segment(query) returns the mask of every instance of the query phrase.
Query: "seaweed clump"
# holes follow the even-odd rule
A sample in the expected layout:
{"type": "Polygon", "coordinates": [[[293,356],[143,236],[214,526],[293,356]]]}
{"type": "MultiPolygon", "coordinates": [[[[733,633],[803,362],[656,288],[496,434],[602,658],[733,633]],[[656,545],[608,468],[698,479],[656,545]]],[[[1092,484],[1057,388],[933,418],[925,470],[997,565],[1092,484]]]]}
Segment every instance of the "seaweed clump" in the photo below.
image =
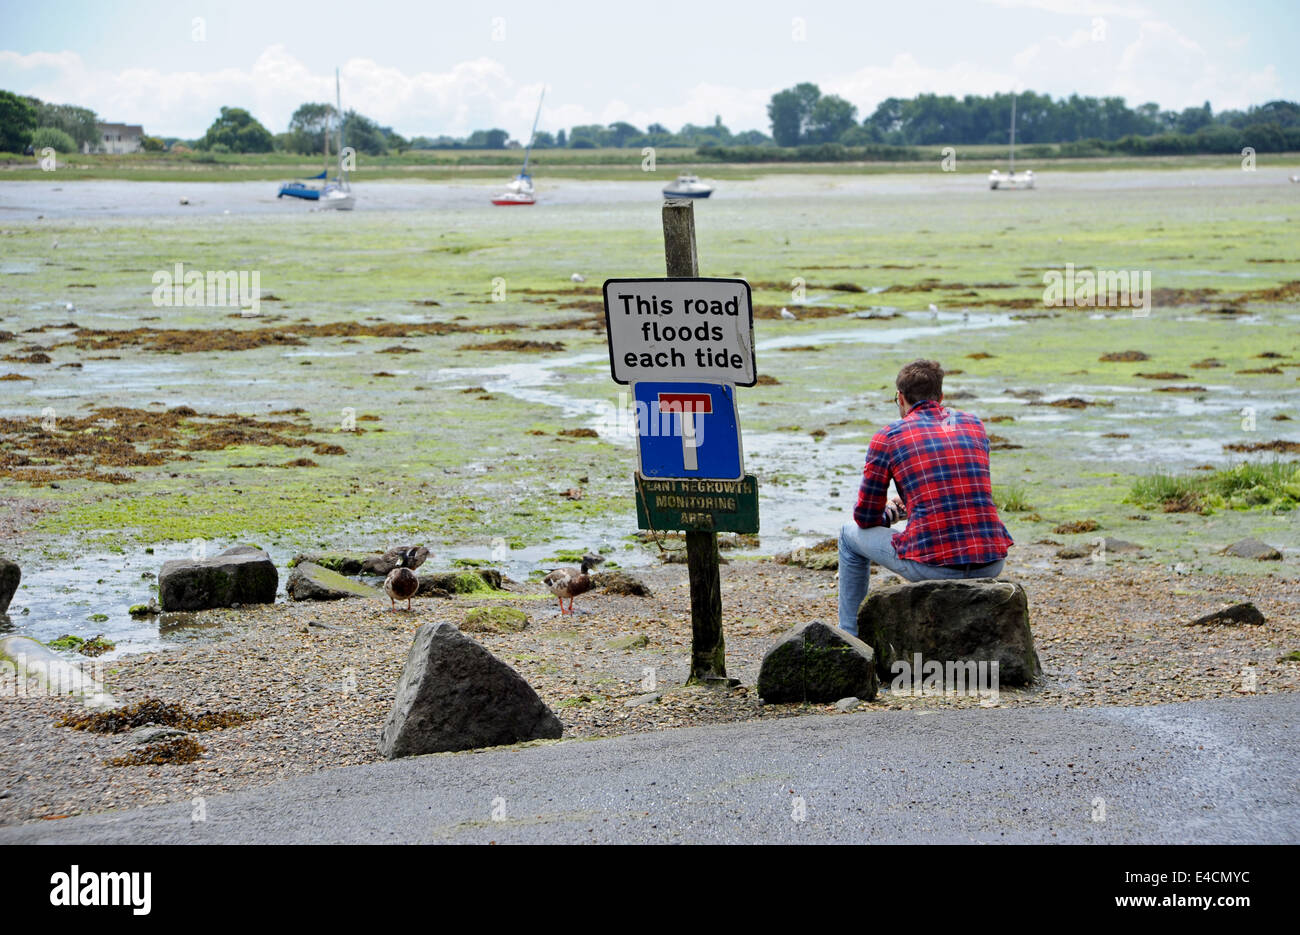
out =
{"type": "Polygon", "coordinates": [[[99,712],[65,715],[56,726],[99,733],[120,733],[146,726],[165,726],[191,731],[205,731],[238,726],[256,719],[260,716],[235,710],[225,711],[206,711],[196,714],[189,713],[178,703],[168,703],[156,698],[148,698],[134,704],[99,712]]]}
{"type": "Polygon", "coordinates": [[[183,736],[143,746],[125,755],[111,758],[106,761],[108,766],[123,767],[145,765],[184,765],[198,760],[206,749],[190,736],[183,736]]]}

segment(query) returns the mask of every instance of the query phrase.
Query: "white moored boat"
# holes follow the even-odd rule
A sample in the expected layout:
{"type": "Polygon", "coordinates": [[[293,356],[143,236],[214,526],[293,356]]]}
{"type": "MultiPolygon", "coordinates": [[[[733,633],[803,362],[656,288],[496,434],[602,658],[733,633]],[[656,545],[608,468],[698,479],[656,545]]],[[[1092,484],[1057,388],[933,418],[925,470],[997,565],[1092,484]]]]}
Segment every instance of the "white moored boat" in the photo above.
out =
{"type": "Polygon", "coordinates": [[[528,164],[539,118],[545,91],[543,87],[532,130],[526,150],[524,163],[520,173],[509,183],[505,186],[505,191],[492,197],[491,204],[498,206],[513,206],[534,205],[536,201],[532,177],[528,173],[528,164]]]}
{"type": "Polygon", "coordinates": [[[1019,174],[1015,172],[1014,155],[1016,112],[1016,98],[1013,92],[1012,99],[1010,137],[1009,166],[1009,172],[1005,175],[995,168],[990,173],[988,179],[990,190],[1000,190],[1033,189],[1035,185],[1033,170],[1027,170],[1019,174]]]}
{"type": "Polygon", "coordinates": [[[708,198],[714,190],[713,186],[703,183],[696,175],[689,173],[681,173],[675,181],[664,188],[663,193],[665,197],[676,198],[708,198]]]}

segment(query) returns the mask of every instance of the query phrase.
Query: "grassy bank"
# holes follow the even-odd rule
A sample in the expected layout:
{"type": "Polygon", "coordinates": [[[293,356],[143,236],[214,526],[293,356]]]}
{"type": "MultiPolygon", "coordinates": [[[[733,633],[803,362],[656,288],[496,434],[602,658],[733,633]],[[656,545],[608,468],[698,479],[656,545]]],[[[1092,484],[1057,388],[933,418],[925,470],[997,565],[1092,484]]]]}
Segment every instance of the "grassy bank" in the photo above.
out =
{"type": "MultiPolygon", "coordinates": [[[[61,180],[108,179],[134,181],[272,181],[317,174],[323,167],[322,157],[283,153],[255,154],[161,153],[121,155],[59,155],[57,177],[61,180]]],[[[935,172],[944,160],[944,146],[917,147],[917,158],[905,161],[727,163],[700,158],[693,148],[661,148],[655,154],[657,175],[669,175],[682,170],[697,171],[715,179],[740,180],[773,175],[806,174],[847,175],[935,172]]],[[[459,179],[507,179],[522,163],[523,153],[515,150],[435,150],[380,156],[358,155],[354,178],[359,181],[388,180],[453,181],[459,179]]],[[[537,177],[627,181],[647,178],[639,149],[551,149],[534,152],[529,166],[537,177]]],[[[1063,157],[1053,151],[1035,155],[1021,154],[1020,167],[1076,172],[1134,169],[1240,168],[1241,157],[1233,155],[1063,157]]],[[[980,172],[1006,168],[1006,147],[971,145],[956,147],[957,171],[980,172]]],[[[0,153],[0,180],[49,181],[51,173],[42,171],[34,157],[0,153]]],[[[1259,155],[1259,169],[1300,167],[1300,153],[1259,155]]]]}

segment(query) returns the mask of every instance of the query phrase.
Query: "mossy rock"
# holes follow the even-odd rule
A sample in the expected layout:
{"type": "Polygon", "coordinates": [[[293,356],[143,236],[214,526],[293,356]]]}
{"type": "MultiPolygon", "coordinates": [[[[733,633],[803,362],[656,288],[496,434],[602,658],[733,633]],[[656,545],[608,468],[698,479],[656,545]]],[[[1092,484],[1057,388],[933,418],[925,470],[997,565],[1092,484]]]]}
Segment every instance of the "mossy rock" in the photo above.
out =
{"type": "Polygon", "coordinates": [[[381,591],[311,562],[304,561],[297,565],[290,574],[286,586],[286,592],[290,599],[295,601],[312,600],[337,600],[351,597],[372,598],[385,597],[381,591]]]}
{"type": "Polygon", "coordinates": [[[638,577],[622,571],[608,571],[591,575],[592,585],[605,593],[620,595],[638,596],[647,597],[651,595],[650,589],[638,577]]]}
{"type": "Polygon", "coordinates": [[[523,611],[510,607],[497,605],[478,607],[470,610],[461,629],[467,632],[481,632],[494,633],[522,631],[527,626],[528,620],[527,616],[523,611]]]}
{"type": "Polygon", "coordinates": [[[353,576],[362,574],[364,562],[377,553],[370,553],[339,551],[325,551],[295,555],[288,564],[292,569],[304,562],[308,562],[342,575],[353,576]]]}
{"type": "Polygon", "coordinates": [[[469,594],[490,595],[500,591],[503,579],[501,573],[497,569],[482,568],[472,571],[435,572],[419,575],[420,585],[420,594],[439,591],[457,594],[469,594]]]}
{"type": "Polygon", "coordinates": [[[643,648],[649,645],[650,639],[645,633],[621,637],[613,640],[606,644],[607,648],[613,650],[630,650],[643,648]]]}
{"type": "Polygon", "coordinates": [[[875,699],[878,688],[874,652],[870,646],[839,628],[817,621],[808,621],[791,627],[764,655],[756,688],[765,703],[792,703],[796,702],[831,703],[850,696],[868,700],[875,699]]]}

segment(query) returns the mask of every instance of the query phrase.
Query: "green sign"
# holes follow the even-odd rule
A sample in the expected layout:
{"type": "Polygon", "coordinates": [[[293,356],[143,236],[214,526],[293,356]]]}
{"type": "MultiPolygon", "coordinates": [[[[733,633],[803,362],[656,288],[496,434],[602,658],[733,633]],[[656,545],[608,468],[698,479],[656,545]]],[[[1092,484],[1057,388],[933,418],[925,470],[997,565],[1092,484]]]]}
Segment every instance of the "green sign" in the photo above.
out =
{"type": "Polygon", "coordinates": [[[635,479],[638,523],[641,530],[757,533],[759,529],[757,482],[754,474],[737,481],[681,479],[647,479],[636,473],[635,479]]]}

